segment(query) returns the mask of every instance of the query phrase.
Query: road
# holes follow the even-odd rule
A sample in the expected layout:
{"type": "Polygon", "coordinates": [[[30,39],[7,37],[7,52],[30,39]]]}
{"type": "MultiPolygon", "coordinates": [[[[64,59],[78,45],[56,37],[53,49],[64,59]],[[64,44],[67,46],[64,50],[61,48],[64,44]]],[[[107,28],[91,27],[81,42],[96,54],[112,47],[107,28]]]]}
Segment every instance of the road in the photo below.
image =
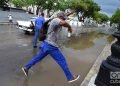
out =
{"type": "Polygon", "coordinates": [[[16,22],[18,20],[28,20],[33,17],[35,17],[35,15],[33,15],[23,12],[19,11],[21,12],[9,11],[4,11],[0,10],[0,22],[8,22],[9,20],[8,19],[8,15],[11,14],[13,18],[13,22],[16,22]]]}
{"type": "MultiPolygon", "coordinates": [[[[25,77],[21,69],[21,67],[35,55],[36,55],[39,49],[39,48],[35,49],[34,50],[32,45],[33,37],[32,35],[26,35],[20,30],[16,29],[16,26],[12,25],[0,25],[0,68],[0,86],[69,86],[68,82],[67,82],[64,74],[60,68],[50,56],[48,56],[41,62],[40,62],[37,64],[30,70],[28,79],[25,77]]],[[[79,80],[75,83],[76,85],[74,86],[80,86],[80,84],[86,75],[89,71],[94,62],[101,52],[107,42],[106,38],[104,37],[100,37],[96,39],[90,38],[91,36],[88,34],[84,34],[79,38],[73,38],[67,43],[61,48],[61,50],[66,57],[66,59],[69,65],[71,71],[75,74],[80,74],[81,76],[79,80]]]]}

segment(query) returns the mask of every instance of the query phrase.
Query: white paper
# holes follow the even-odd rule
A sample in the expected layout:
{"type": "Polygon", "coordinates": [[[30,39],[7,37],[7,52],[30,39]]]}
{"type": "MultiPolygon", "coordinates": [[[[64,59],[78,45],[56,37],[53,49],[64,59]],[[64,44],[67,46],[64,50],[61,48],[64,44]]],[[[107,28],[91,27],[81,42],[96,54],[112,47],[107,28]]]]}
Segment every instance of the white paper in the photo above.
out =
{"type": "Polygon", "coordinates": [[[71,37],[71,34],[72,33],[68,32],[68,37],[71,37]]]}

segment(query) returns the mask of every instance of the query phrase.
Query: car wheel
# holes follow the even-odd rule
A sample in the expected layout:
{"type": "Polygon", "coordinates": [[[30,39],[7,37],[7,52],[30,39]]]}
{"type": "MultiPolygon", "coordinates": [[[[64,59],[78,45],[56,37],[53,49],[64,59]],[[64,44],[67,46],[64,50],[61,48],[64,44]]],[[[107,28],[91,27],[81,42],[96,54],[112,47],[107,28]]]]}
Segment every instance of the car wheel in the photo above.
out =
{"type": "Polygon", "coordinates": [[[26,35],[29,35],[31,33],[28,31],[24,31],[26,35]]]}

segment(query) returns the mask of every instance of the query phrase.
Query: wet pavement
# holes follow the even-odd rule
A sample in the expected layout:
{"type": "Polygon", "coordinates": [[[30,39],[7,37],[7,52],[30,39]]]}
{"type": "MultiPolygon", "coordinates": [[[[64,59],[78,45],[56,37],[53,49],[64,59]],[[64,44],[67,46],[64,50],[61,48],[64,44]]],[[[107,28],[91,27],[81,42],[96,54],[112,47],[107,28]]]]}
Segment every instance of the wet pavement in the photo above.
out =
{"type": "MultiPolygon", "coordinates": [[[[71,86],[66,80],[66,78],[63,72],[60,68],[50,56],[48,56],[41,62],[40,62],[37,64],[30,70],[28,79],[26,78],[21,70],[21,67],[35,55],[39,49],[40,48],[34,49],[33,48],[32,44],[33,36],[31,35],[25,35],[23,31],[16,29],[17,28],[13,25],[0,25],[0,70],[0,86],[71,86]]],[[[100,34],[93,32],[91,33],[82,34],[78,37],[72,37],[70,38],[71,40],[66,41],[62,47],[61,46],[61,50],[66,57],[68,63],[71,71],[74,73],[72,74],[80,74],[81,76],[79,80],[72,86],[80,86],[80,84],[87,74],[95,61],[103,49],[106,44],[107,43],[112,42],[109,40],[111,40],[109,36],[107,35],[100,34]]]]}

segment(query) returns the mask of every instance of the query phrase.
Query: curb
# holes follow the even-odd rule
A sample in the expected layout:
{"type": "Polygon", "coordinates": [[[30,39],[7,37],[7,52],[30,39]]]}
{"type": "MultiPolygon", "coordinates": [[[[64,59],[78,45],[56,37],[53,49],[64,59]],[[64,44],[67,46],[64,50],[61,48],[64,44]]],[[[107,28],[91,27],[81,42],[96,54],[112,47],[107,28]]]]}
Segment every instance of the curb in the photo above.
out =
{"type": "Polygon", "coordinates": [[[14,22],[13,23],[7,22],[0,22],[0,25],[7,25],[12,24],[16,25],[18,23],[14,22]]]}
{"type": "MultiPolygon", "coordinates": [[[[96,60],[94,64],[90,70],[85,78],[82,82],[80,86],[92,86],[94,85],[89,85],[90,83],[91,78],[97,75],[98,72],[101,64],[103,60],[105,60],[111,53],[111,49],[110,49],[112,44],[117,40],[115,40],[110,44],[106,44],[106,45],[101,53],[96,60]]],[[[91,83],[94,84],[94,82],[91,83]]]]}

